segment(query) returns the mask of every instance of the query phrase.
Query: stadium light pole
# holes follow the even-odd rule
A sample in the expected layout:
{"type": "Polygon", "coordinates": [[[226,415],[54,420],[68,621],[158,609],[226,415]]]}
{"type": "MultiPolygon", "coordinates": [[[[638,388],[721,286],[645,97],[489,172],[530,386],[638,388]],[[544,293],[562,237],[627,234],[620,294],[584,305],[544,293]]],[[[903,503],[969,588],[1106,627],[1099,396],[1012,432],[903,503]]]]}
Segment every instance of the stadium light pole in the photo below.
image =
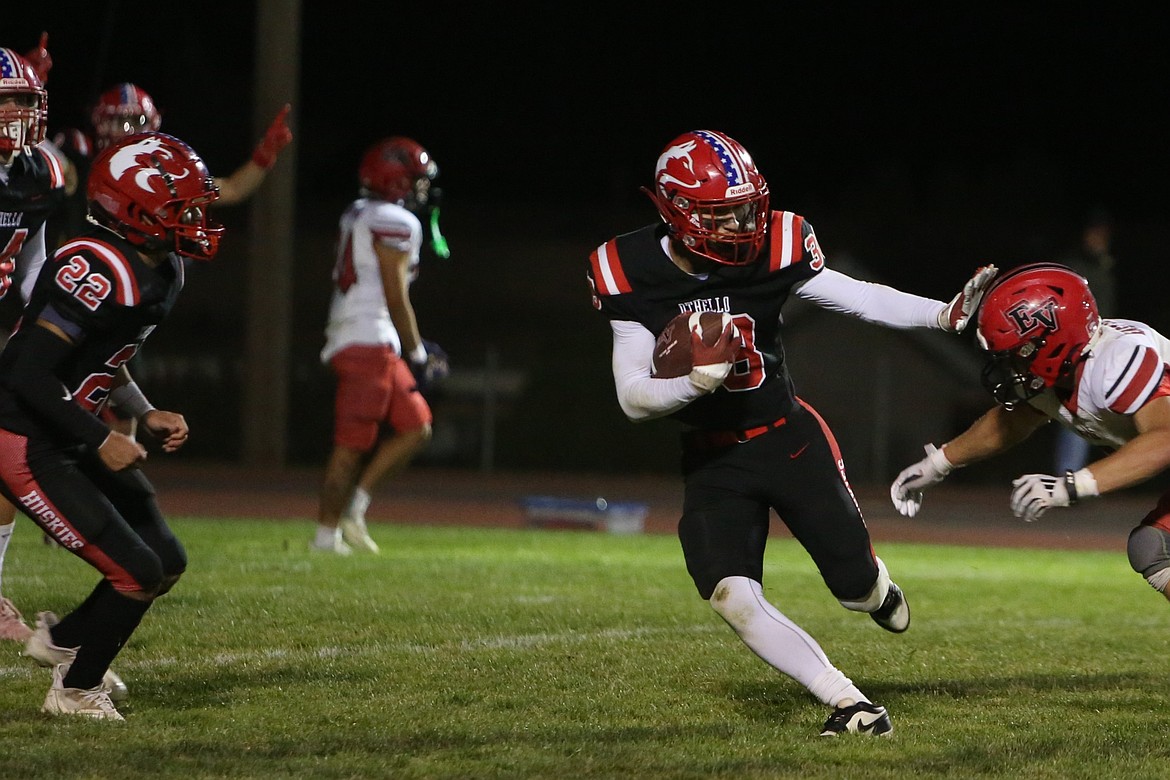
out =
{"type": "Polygon", "coordinates": [[[290,377],[291,305],[294,253],[295,171],[300,46],[301,0],[258,0],[256,10],[255,69],[252,126],[258,139],[285,102],[293,105],[288,119],[295,138],[265,180],[262,191],[251,201],[247,283],[246,342],[241,413],[242,458],[251,465],[285,465],[287,458],[290,377]]]}

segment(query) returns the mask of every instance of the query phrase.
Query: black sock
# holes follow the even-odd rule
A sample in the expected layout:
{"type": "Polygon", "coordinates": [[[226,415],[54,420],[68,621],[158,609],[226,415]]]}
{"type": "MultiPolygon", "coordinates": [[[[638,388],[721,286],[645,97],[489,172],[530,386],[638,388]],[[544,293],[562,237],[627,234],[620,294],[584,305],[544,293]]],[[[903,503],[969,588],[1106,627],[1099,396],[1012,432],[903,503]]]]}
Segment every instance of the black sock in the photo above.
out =
{"type": "Polygon", "coordinates": [[[90,613],[95,602],[105,593],[114,591],[109,580],[103,578],[85,600],[49,631],[54,643],[57,647],[74,648],[80,646],[87,633],[87,625],[90,613]]]}
{"type": "Polygon", "coordinates": [[[76,657],[63,681],[63,687],[90,689],[96,687],[122,647],[139,624],[152,602],[134,599],[121,594],[111,588],[101,593],[95,592],[86,602],[89,606],[89,615],[86,624],[87,628],[76,657]]]}

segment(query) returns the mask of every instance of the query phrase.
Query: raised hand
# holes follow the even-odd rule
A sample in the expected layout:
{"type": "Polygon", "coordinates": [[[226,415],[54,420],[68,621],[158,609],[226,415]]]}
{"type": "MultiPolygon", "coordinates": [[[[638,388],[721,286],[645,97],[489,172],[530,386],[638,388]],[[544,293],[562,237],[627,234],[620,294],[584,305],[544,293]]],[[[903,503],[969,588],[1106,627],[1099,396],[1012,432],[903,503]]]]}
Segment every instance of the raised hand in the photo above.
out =
{"type": "Polygon", "coordinates": [[[274,163],[281,150],[291,142],[293,135],[286,122],[287,116],[291,108],[290,104],[285,104],[276,116],[268,128],[264,136],[253,151],[252,160],[255,164],[264,169],[270,168],[274,163]]]}

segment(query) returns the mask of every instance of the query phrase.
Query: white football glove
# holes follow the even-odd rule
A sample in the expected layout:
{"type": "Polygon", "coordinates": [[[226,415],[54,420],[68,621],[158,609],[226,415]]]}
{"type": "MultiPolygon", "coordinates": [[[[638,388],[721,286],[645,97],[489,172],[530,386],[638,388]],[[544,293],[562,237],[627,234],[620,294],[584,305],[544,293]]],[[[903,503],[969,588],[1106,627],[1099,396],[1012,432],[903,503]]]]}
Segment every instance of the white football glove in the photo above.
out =
{"type": "Polygon", "coordinates": [[[1027,522],[1035,522],[1051,507],[1066,507],[1076,503],[1081,499],[1098,495],[1097,484],[1091,472],[1085,467],[1074,473],[1070,471],[1061,477],[1043,474],[1027,474],[1013,481],[1013,491],[1010,503],[1013,514],[1027,522]]]}
{"type": "Polygon", "coordinates": [[[901,515],[913,518],[921,507],[924,489],[943,480],[955,467],[946,457],[942,449],[936,448],[932,443],[924,446],[926,458],[904,469],[893,482],[890,489],[892,502],[901,515]]]}
{"type": "Polygon", "coordinates": [[[939,325],[944,330],[957,333],[961,333],[969,323],[971,317],[976,310],[984,294],[998,273],[997,266],[989,265],[977,269],[975,273],[962,289],[939,314],[939,325]]]}

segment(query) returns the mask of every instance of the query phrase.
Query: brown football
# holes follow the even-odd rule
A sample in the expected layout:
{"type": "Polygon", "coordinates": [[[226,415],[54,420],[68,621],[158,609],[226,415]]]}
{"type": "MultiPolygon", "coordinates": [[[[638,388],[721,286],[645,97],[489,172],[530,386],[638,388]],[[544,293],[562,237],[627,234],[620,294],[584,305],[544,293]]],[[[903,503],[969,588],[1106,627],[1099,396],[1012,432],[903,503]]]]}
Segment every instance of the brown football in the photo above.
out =
{"type": "Polygon", "coordinates": [[[709,345],[714,343],[722,332],[724,327],[724,315],[716,312],[707,311],[696,314],[684,313],[678,315],[668,323],[656,339],[652,360],[652,376],[659,378],[672,378],[689,374],[692,368],[692,355],[690,335],[689,331],[692,317],[696,317],[701,328],[703,342],[709,345]]]}

